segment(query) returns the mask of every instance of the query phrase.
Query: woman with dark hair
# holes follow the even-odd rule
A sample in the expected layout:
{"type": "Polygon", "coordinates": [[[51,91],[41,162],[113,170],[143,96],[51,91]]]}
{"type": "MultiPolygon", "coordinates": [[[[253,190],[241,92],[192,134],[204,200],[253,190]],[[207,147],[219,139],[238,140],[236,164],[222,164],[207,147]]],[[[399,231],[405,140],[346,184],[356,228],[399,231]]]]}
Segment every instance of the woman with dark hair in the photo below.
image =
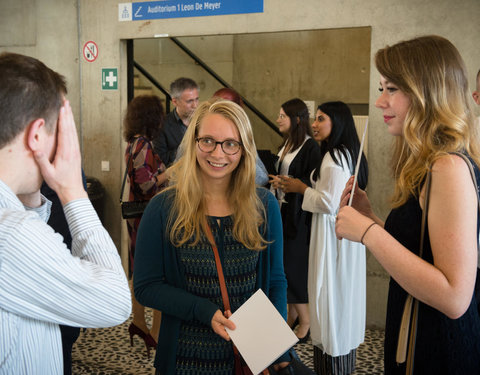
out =
{"type": "Polygon", "coordinates": [[[310,185],[310,174],[317,164],[320,157],[320,147],[312,137],[312,131],[309,119],[309,113],[306,105],[301,99],[295,98],[282,104],[277,122],[284,139],[279,151],[276,165],[278,174],[277,176],[270,175],[271,188],[276,194],[280,204],[283,223],[284,247],[284,266],[288,284],[287,293],[287,301],[289,305],[287,322],[293,329],[298,322],[299,327],[296,333],[302,344],[308,340],[310,333],[310,321],[309,317],[307,285],[308,277],[308,266],[311,213],[302,210],[303,195],[292,192],[285,193],[281,188],[281,175],[301,179],[305,184],[310,185]]]}
{"type": "MultiPolygon", "coordinates": [[[[320,143],[321,155],[316,168],[311,175],[312,188],[298,179],[282,178],[283,191],[304,194],[302,209],[313,213],[309,255],[308,288],[310,318],[312,342],[314,346],[314,369],[319,374],[349,374],[355,370],[356,348],[364,341],[366,290],[366,271],[365,248],[362,244],[345,240],[337,240],[335,233],[335,221],[343,188],[354,172],[360,146],[351,111],[344,102],[329,102],[320,105],[317,110],[315,121],[312,126],[314,139],[320,143]]],[[[363,190],[366,186],[368,177],[368,167],[364,154],[362,156],[358,177],[358,183],[363,190]]]]}
{"type": "MultiPolygon", "coordinates": [[[[136,97],[129,103],[124,121],[124,138],[128,143],[125,153],[125,162],[127,163],[128,175],[130,186],[129,201],[148,201],[164,187],[167,177],[165,170],[165,166],[153,149],[151,141],[161,129],[164,118],[164,111],[159,97],[154,95],[143,95],[136,97]]],[[[132,346],[133,344],[133,336],[137,335],[144,340],[148,356],[151,348],[155,348],[160,326],[161,312],[154,310],[151,330],[148,329],[145,318],[144,306],[139,304],[132,293],[132,307],[133,319],[128,329],[132,346]]],[[[137,233],[141,217],[126,220],[130,239],[129,254],[130,259],[129,266],[129,273],[133,276],[133,263],[135,252],[137,233]]]]}
{"type": "Polygon", "coordinates": [[[473,174],[479,175],[480,151],[479,131],[475,126],[465,65],[458,51],[450,41],[439,36],[424,36],[398,43],[379,50],[375,55],[375,63],[380,75],[379,97],[374,104],[382,111],[387,131],[396,138],[392,162],[395,190],[391,201],[392,209],[385,222],[374,213],[366,194],[349,180],[343,194],[336,227],[338,237],[363,243],[391,276],[386,316],[384,362],[385,374],[404,374],[413,368],[415,374],[480,374],[480,323],[474,291],[477,273],[478,227],[478,192],[475,188],[473,174]],[[352,207],[346,204],[354,188],[352,207]],[[401,333],[409,333],[409,327],[413,327],[410,338],[401,333]],[[472,172],[466,158],[473,164],[472,172]]]}

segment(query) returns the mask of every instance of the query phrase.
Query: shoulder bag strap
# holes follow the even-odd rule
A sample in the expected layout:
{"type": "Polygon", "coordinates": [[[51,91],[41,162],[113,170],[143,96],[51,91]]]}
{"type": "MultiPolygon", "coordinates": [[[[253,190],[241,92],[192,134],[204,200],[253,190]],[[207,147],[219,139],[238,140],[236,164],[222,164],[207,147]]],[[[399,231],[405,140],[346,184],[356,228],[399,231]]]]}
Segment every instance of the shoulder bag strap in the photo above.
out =
{"type": "Polygon", "coordinates": [[[131,144],[130,147],[130,152],[129,150],[130,155],[128,161],[126,165],[125,171],[123,179],[122,186],[120,194],[120,198],[119,200],[121,204],[122,202],[122,201],[124,190],[126,180],[128,169],[128,165],[129,165],[133,155],[132,150],[132,145],[134,144],[131,144]]]}
{"type": "Polygon", "coordinates": [[[229,310],[231,311],[227,290],[222,267],[217,247],[209,224],[206,221],[206,227],[207,231],[206,235],[212,247],[215,259],[216,266],[219,280],[220,288],[225,311],[229,310]]]}
{"type": "MultiPolygon", "coordinates": [[[[406,374],[409,375],[413,374],[413,366],[416,337],[418,316],[418,300],[413,298],[409,293],[405,302],[402,316],[397,344],[396,361],[398,363],[403,363],[407,360],[407,365],[406,374]]],[[[429,197],[431,182],[431,170],[427,174],[425,185],[425,195],[424,208],[422,212],[420,241],[419,248],[419,256],[422,258],[427,215],[429,204],[429,197]]]]}
{"type": "Polygon", "coordinates": [[[420,241],[419,248],[419,258],[423,258],[424,239],[426,226],[427,222],[426,223],[428,212],[429,204],[429,200],[432,176],[431,175],[431,171],[428,171],[425,184],[425,190],[424,207],[422,212],[421,231],[420,241]]]}
{"type": "MultiPolygon", "coordinates": [[[[222,267],[218,251],[211,228],[206,220],[206,234],[209,241],[212,247],[214,254],[217,271],[219,279],[221,293],[225,311],[231,311],[227,290],[222,267]]],[[[235,361],[240,360],[241,356],[236,346],[232,343],[235,356],[235,361]]],[[[248,368],[248,371],[243,368],[240,371],[244,374],[252,374],[248,368]]],[[[260,373],[264,375],[269,375],[268,369],[266,369],[260,373]]],[[[238,367],[236,363],[236,369],[238,367]]],[[[240,370],[240,368],[237,369],[240,370]]]]}
{"type": "Polygon", "coordinates": [[[472,164],[469,159],[466,155],[458,152],[454,152],[451,154],[454,154],[460,157],[464,160],[468,167],[472,178],[475,189],[476,195],[477,195],[477,199],[479,211],[480,211],[480,201],[478,195],[478,187],[474,170],[472,164]]]}

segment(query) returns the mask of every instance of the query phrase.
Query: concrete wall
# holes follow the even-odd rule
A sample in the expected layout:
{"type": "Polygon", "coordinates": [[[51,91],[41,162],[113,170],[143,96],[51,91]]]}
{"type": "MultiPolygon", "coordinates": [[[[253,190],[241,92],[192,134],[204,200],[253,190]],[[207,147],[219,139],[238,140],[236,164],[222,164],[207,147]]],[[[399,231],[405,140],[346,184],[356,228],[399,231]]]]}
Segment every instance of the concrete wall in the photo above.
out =
{"type": "MultiPolygon", "coordinates": [[[[111,232],[117,240],[120,226],[116,197],[120,180],[121,165],[120,156],[122,152],[114,147],[120,143],[120,127],[122,110],[126,105],[125,90],[114,93],[103,94],[98,88],[98,69],[102,66],[124,66],[123,45],[119,40],[133,38],[150,38],[157,34],[167,34],[171,36],[184,36],[250,33],[355,27],[371,27],[371,54],[386,44],[423,34],[435,33],[447,37],[458,47],[466,62],[472,83],[479,64],[480,26],[480,3],[476,0],[467,0],[455,3],[455,8],[449,0],[426,0],[422,2],[411,0],[388,4],[381,0],[372,0],[367,3],[356,0],[325,0],[320,3],[316,0],[294,0],[286,2],[273,0],[264,0],[264,13],[211,17],[127,22],[117,22],[117,1],[109,0],[99,2],[88,0],[80,0],[80,18],[82,22],[81,41],[96,39],[100,48],[107,50],[95,65],[82,62],[83,68],[82,82],[85,92],[83,106],[84,118],[89,118],[105,131],[102,138],[112,146],[101,150],[102,159],[111,160],[112,170],[109,174],[101,173],[98,160],[100,156],[97,150],[85,150],[85,160],[96,160],[87,164],[89,172],[100,177],[107,184],[112,195],[109,203],[111,211],[111,232]]],[[[386,203],[391,191],[391,178],[387,171],[391,140],[385,131],[381,115],[374,107],[379,78],[372,63],[370,69],[370,106],[369,159],[371,170],[369,191],[374,207],[384,218],[390,209],[386,203]]],[[[384,326],[387,278],[381,267],[369,255],[368,260],[368,325],[373,326],[384,326]]],[[[86,128],[91,125],[84,123],[85,140],[91,136],[91,132],[86,128]]]]}
{"type": "MultiPolygon", "coordinates": [[[[312,107],[329,100],[341,100],[352,105],[352,110],[364,114],[368,114],[368,100],[369,96],[371,28],[367,27],[352,28],[227,35],[211,35],[196,37],[182,37],[176,38],[203,61],[225,81],[231,85],[271,121],[275,123],[281,103],[296,96],[313,103],[312,107]]],[[[201,99],[207,99],[222,85],[214,79],[198,64],[168,38],[138,39],[134,44],[134,60],[148,70],[167,89],[170,82],[181,76],[187,76],[197,81],[201,89],[201,99]]],[[[253,126],[257,148],[268,149],[276,153],[281,142],[281,137],[252,112],[247,109],[253,126]]],[[[141,85],[151,85],[146,78],[140,75],[141,85]]],[[[311,118],[316,114],[312,109],[311,118]]]]}
{"type": "Polygon", "coordinates": [[[78,40],[79,36],[78,29],[78,23],[77,0],[57,0],[53,1],[45,0],[0,0],[0,52],[6,51],[28,55],[38,58],[51,68],[65,76],[67,81],[68,95],[76,120],[77,128],[81,131],[80,122],[80,70],[78,40]]]}
{"type": "MultiPolygon", "coordinates": [[[[221,85],[198,65],[168,38],[159,38],[155,39],[137,39],[134,43],[134,49],[135,61],[148,70],[163,87],[168,91],[171,82],[180,76],[193,78],[198,84],[200,88],[200,100],[207,100],[221,85]]],[[[234,36],[230,35],[216,36],[184,37],[179,40],[228,82],[232,82],[233,76],[233,42],[234,36]]],[[[140,85],[151,85],[147,79],[140,75],[140,85]]],[[[155,93],[162,97],[160,90],[153,89],[155,93]]]]}
{"type": "MultiPolygon", "coordinates": [[[[85,172],[89,175],[99,178],[107,189],[106,210],[106,224],[116,243],[120,243],[122,225],[118,202],[122,170],[122,153],[121,125],[123,112],[126,107],[125,39],[138,38],[150,38],[157,34],[168,34],[172,36],[185,36],[271,32],[356,27],[371,27],[371,53],[386,45],[422,34],[439,34],[448,38],[457,46],[465,60],[472,84],[480,64],[480,1],[466,0],[453,3],[448,0],[406,0],[399,2],[344,0],[340,2],[335,0],[294,0],[288,1],[264,0],[264,13],[210,17],[128,22],[118,22],[118,2],[113,0],[36,0],[0,0],[2,6],[0,16],[0,50],[9,50],[32,55],[41,59],[53,68],[65,74],[68,80],[77,123],[82,133],[85,172]],[[119,91],[102,91],[100,85],[101,67],[118,67],[120,74],[119,91]],[[96,41],[100,52],[94,63],[85,62],[80,52],[83,44],[90,40],[96,41]],[[110,161],[110,172],[101,171],[101,160],[110,161]],[[26,22],[35,29],[35,35],[27,30],[26,22]],[[18,12],[26,12],[26,17],[17,17],[18,12]],[[79,29],[77,34],[77,12],[78,5],[79,29]]],[[[391,190],[391,179],[387,169],[391,140],[385,131],[380,112],[374,108],[379,78],[371,63],[369,104],[370,122],[368,157],[371,169],[369,192],[375,210],[384,218],[389,211],[387,200],[391,190]]],[[[384,326],[387,278],[379,265],[369,256],[368,260],[367,321],[368,326],[384,326]]]]}
{"type": "MultiPolygon", "coordinates": [[[[233,85],[269,119],[275,123],[281,104],[290,99],[297,97],[314,103],[309,117],[314,118],[317,105],[330,100],[341,100],[347,103],[362,103],[368,106],[370,53],[370,27],[327,30],[314,30],[238,35],[235,39],[234,78],[233,85]]],[[[282,139],[267,127],[255,116],[251,117],[258,149],[269,149],[276,153],[282,139]]]]}

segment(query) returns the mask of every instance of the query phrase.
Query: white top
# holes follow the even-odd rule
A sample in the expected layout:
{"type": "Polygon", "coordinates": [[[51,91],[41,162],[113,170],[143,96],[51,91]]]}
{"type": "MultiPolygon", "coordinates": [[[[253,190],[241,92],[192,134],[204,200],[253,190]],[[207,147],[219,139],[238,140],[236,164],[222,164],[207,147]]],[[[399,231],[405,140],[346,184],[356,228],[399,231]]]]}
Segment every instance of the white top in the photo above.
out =
{"type": "MultiPolygon", "coordinates": [[[[280,159],[285,149],[285,145],[280,149],[277,155],[279,157],[275,163],[275,166],[279,174],[279,175],[288,176],[288,173],[291,163],[300,151],[307,140],[312,137],[307,135],[304,140],[302,144],[295,150],[287,153],[280,164],[280,159]],[[279,165],[281,166],[279,170],[279,165]]],[[[284,200],[285,194],[281,188],[275,189],[271,188],[272,193],[276,196],[279,202],[280,206],[285,202],[284,200]]]]}
{"type": "Polygon", "coordinates": [[[303,210],[313,212],[309,254],[308,285],[310,322],[312,343],[331,356],[347,355],[352,349],[356,348],[364,341],[366,298],[366,270],[365,247],[360,243],[337,239],[335,233],[335,219],[344,187],[351,175],[347,159],[339,152],[335,151],[336,159],[342,163],[343,167],[336,164],[329,153],[325,155],[322,161],[319,180],[313,181],[313,170],[312,175],[312,188],[306,188],[302,205],[303,210]]]}
{"type": "Polygon", "coordinates": [[[63,242],[62,237],[46,224],[50,213],[51,203],[42,196],[42,207],[27,210],[7,185],[0,180],[0,374],[63,374],[63,363],[60,331],[58,324],[81,327],[106,327],[121,324],[129,317],[131,310],[130,292],[117,250],[106,230],[102,226],[89,200],[85,198],[70,202],[64,206],[65,215],[72,235],[72,255],[63,242]]]}

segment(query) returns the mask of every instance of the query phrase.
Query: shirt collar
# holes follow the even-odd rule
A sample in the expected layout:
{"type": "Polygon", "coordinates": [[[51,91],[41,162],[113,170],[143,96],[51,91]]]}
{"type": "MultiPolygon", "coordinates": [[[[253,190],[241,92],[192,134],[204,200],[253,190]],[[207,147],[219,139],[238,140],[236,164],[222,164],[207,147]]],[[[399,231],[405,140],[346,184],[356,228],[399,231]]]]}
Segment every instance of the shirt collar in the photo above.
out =
{"type": "Polygon", "coordinates": [[[13,208],[17,209],[24,210],[24,206],[8,185],[1,180],[0,181],[0,207],[5,208],[13,208]]]}
{"type": "Polygon", "coordinates": [[[183,125],[184,128],[188,127],[183,123],[183,122],[181,118],[179,116],[176,110],[176,108],[174,108],[173,113],[174,111],[174,116],[178,124],[183,125]]]}
{"type": "Polygon", "coordinates": [[[45,196],[41,194],[41,206],[34,208],[25,207],[7,184],[0,180],[0,208],[6,208],[13,209],[19,211],[34,211],[46,222],[48,221],[51,211],[51,202],[45,196]]]}

